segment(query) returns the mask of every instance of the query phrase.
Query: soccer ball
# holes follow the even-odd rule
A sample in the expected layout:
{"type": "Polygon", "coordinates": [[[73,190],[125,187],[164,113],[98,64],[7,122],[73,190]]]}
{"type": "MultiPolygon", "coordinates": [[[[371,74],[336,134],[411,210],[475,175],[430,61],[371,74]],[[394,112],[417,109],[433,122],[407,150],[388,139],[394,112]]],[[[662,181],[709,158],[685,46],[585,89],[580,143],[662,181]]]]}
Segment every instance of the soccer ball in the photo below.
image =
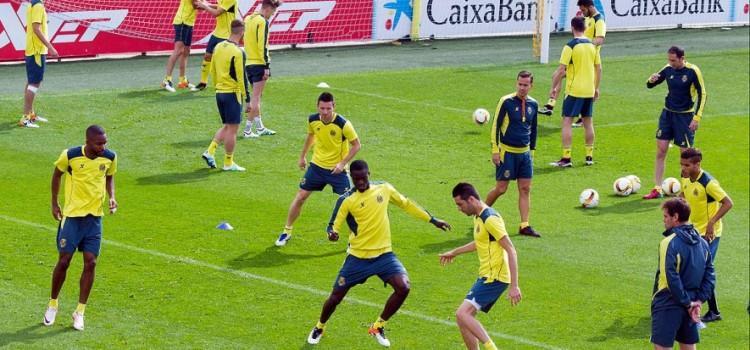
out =
{"type": "Polygon", "coordinates": [[[635,175],[629,175],[625,177],[631,182],[632,188],[632,193],[635,193],[639,191],[641,187],[641,182],[639,178],[635,175]]]}
{"type": "Polygon", "coordinates": [[[663,193],[668,196],[674,196],[680,193],[681,189],[681,184],[676,178],[670,177],[664,180],[661,186],[662,188],[663,193]]]}
{"type": "Polygon", "coordinates": [[[475,110],[473,114],[473,121],[479,125],[482,125],[488,122],[490,118],[490,114],[489,113],[486,109],[482,108],[479,108],[475,110]]]}
{"type": "Polygon", "coordinates": [[[615,194],[619,196],[627,196],[631,194],[633,189],[633,185],[629,179],[625,177],[621,177],[616,180],[613,185],[613,189],[615,194]]]}
{"type": "Polygon", "coordinates": [[[586,189],[579,195],[579,201],[581,205],[585,208],[593,208],[599,205],[599,195],[596,190],[592,189],[586,189]]]}

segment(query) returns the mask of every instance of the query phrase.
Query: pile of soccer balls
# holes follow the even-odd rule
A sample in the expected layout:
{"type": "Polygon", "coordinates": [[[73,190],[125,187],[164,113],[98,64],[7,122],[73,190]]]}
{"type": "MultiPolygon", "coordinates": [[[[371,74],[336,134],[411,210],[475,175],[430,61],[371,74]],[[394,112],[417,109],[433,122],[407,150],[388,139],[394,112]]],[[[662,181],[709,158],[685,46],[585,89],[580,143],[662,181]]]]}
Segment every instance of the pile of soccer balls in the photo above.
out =
{"type": "MultiPolygon", "coordinates": [[[[628,175],[628,176],[617,178],[613,184],[613,191],[615,195],[624,197],[639,191],[641,187],[641,180],[635,175],[628,175]]],[[[597,191],[593,189],[586,189],[579,195],[579,203],[585,208],[593,208],[599,205],[599,195],[597,191]]],[[[679,194],[681,190],[680,182],[676,178],[670,177],[663,180],[661,187],[664,194],[668,196],[675,196],[679,194]]]]}

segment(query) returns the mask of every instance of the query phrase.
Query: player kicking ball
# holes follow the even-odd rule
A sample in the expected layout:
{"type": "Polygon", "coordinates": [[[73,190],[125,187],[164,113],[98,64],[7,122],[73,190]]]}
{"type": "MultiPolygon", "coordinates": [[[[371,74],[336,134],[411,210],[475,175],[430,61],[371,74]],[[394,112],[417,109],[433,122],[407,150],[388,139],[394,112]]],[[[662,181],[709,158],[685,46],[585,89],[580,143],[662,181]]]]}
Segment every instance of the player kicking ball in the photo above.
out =
{"type": "Polygon", "coordinates": [[[467,349],[476,350],[481,342],[486,350],[494,350],[498,349],[482,325],[475,317],[478,310],[488,313],[498,299],[509,286],[508,298],[514,307],[521,299],[521,292],[518,286],[518,267],[516,251],[505,229],[503,220],[499,214],[480,200],[477,191],[470,183],[459,183],[454,188],[452,193],[456,204],[461,212],[474,218],[474,241],[439,255],[441,265],[445,266],[453,261],[456,256],[470,252],[477,251],[480,263],[479,277],[456,312],[456,320],[467,349]]]}
{"type": "Polygon", "coordinates": [[[319,320],[308,336],[308,344],[319,344],[325,329],[325,324],[351,288],[366,281],[369,277],[377,275],[382,281],[392,287],[393,291],[379,317],[369,329],[369,334],[374,336],[380,345],[390,347],[390,340],[385,337],[385,324],[395,314],[404,302],[410,291],[410,282],[405,268],[392,251],[388,209],[389,203],[395,204],[414,217],[430,223],[442,230],[448,230],[452,227],[447,223],[432,216],[424,209],[398,192],[393,186],[387,183],[374,184],[369,181],[369,171],[367,163],[362,160],[356,160],[350,165],[351,175],[356,191],[351,192],[340,204],[332,230],[328,232],[329,241],[337,241],[341,227],[346,221],[350,229],[348,254],[334,283],[332,292],[324,304],[319,320]]]}

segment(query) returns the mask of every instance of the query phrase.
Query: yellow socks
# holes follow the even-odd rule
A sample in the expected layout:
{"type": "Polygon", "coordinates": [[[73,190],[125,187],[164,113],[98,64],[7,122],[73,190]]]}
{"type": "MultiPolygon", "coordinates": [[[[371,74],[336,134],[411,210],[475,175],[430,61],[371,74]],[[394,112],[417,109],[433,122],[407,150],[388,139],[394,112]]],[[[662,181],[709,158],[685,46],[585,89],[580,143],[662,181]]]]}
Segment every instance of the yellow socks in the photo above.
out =
{"type": "Polygon", "coordinates": [[[589,157],[593,157],[593,152],[594,146],[592,145],[585,145],[586,156],[589,157]]]}
{"type": "Polygon", "coordinates": [[[172,76],[170,75],[166,75],[168,76],[165,76],[164,80],[168,81],[172,81],[172,76]]]}
{"type": "Polygon", "coordinates": [[[58,300],[56,299],[50,299],[48,306],[54,308],[58,308],[58,300]]]}
{"type": "Polygon", "coordinates": [[[372,328],[378,329],[379,328],[384,328],[385,326],[387,321],[382,319],[381,317],[377,317],[379,318],[373,323],[372,328]]]}
{"type": "Polygon", "coordinates": [[[184,76],[180,76],[179,78],[179,82],[182,83],[186,83],[188,82],[186,77],[184,76]]]}
{"type": "Polygon", "coordinates": [[[487,341],[487,342],[483,344],[485,350],[498,350],[497,346],[494,343],[491,339],[487,341]]]}
{"type": "Polygon", "coordinates": [[[321,321],[318,321],[316,327],[316,328],[320,329],[324,329],[325,328],[325,324],[320,322],[321,321]]]}
{"type": "Polygon", "coordinates": [[[563,148],[563,151],[562,158],[566,158],[567,159],[571,158],[572,149],[570,148],[563,148]]]}
{"type": "Polygon", "coordinates": [[[86,306],[86,304],[84,304],[78,303],[78,305],[75,311],[76,312],[82,315],[84,314],[86,306]]]}
{"type": "Polygon", "coordinates": [[[289,235],[293,234],[292,233],[293,227],[291,226],[285,226],[283,230],[283,233],[285,233],[289,235]]]}
{"type": "Polygon", "coordinates": [[[210,62],[212,61],[208,61],[204,59],[201,66],[201,75],[200,82],[205,84],[208,80],[209,71],[210,67],[210,62]]]}
{"type": "Polygon", "coordinates": [[[227,153],[226,155],[225,153],[224,166],[227,167],[228,167],[232,165],[233,163],[233,154],[229,153],[227,153]]]}
{"type": "Polygon", "coordinates": [[[521,222],[520,225],[520,229],[523,229],[530,226],[528,222],[521,222]]]}
{"type": "Polygon", "coordinates": [[[219,144],[219,142],[215,140],[212,140],[207,150],[208,153],[212,156],[214,155],[219,144]]]}

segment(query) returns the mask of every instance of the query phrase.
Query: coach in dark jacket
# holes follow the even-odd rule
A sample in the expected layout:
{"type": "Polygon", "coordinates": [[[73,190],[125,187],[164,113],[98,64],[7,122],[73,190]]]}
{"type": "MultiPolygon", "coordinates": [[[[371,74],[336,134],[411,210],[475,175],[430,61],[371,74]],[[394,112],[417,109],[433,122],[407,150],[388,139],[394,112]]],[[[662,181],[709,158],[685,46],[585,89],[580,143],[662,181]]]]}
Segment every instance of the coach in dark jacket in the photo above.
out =
{"type": "Polygon", "coordinates": [[[663,234],[665,238],[661,241],[659,248],[659,264],[655,280],[651,307],[652,319],[652,331],[651,342],[655,344],[656,349],[672,348],[676,339],[682,346],[682,349],[693,349],[699,341],[698,324],[701,304],[711,296],[715,283],[715,274],[708,244],[691,225],[687,224],[690,213],[690,208],[684,199],[679,198],[666,201],[662,206],[665,229],[663,234]]]}

